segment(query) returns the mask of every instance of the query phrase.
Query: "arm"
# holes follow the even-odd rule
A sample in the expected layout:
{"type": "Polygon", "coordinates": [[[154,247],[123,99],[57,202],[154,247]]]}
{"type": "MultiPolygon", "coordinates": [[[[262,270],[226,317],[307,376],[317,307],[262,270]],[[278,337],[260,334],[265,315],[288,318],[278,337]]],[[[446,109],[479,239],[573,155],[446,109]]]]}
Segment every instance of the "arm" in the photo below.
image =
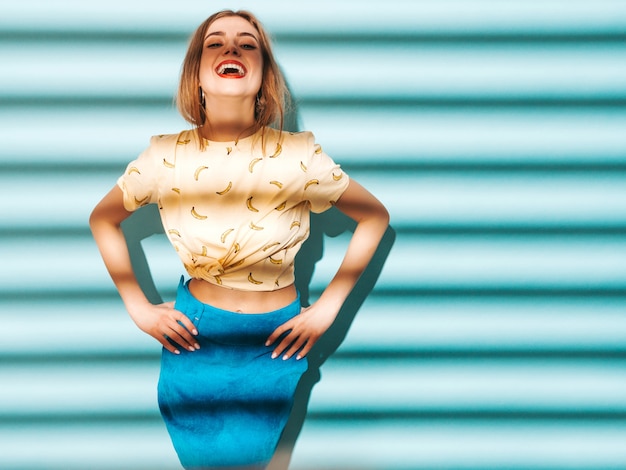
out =
{"type": "Polygon", "coordinates": [[[92,212],[89,221],[90,227],[106,267],[131,317],[140,329],[152,336],[171,352],[180,353],[176,348],[167,338],[187,349],[192,351],[199,346],[190,332],[197,333],[193,324],[186,316],[174,309],[172,302],[159,305],[152,305],[142,291],[133,271],[125,237],[119,224],[131,214],[123,207],[123,193],[119,187],[115,186],[97,205],[92,212]]]}
{"type": "Polygon", "coordinates": [[[297,359],[304,357],[335,319],[343,304],[373,256],[389,224],[389,214],[383,205],[370,193],[355,181],[351,180],[346,190],[337,202],[336,207],[342,212],[357,222],[357,226],[350,241],[344,258],[336,274],[317,301],[294,318],[277,328],[267,340],[267,346],[273,343],[286,331],[292,330],[274,349],[273,357],[283,354],[283,359],[288,359],[300,349],[297,359]],[[295,343],[288,348],[291,342],[295,343]]]}

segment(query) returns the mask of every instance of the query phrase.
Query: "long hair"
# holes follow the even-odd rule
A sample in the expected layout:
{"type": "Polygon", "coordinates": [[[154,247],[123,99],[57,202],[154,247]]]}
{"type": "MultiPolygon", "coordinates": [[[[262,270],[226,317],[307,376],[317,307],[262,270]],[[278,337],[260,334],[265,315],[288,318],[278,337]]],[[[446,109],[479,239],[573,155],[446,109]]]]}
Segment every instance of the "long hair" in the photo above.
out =
{"type": "MultiPolygon", "coordinates": [[[[289,94],[285,81],[273,54],[269,36],[260,22],[252,13],[244,10],[235,11],[231,10],[222,10],[212,15],[203,22],[191,36],[187,52],[182,66],[176,102],[178,110],[185,120],[192,124],[196,130],[206,122],[210,111],[201,104],[199,74],[205,34],[213,22],[224,17],[238,16],[249,22],[258,31],[263,63],[262,82],[255,109],[255,122],[258,128],[270,127],[276,127],[282,132],[286,109],[290,101],[289,94]]],[[[201,145],[204,140],[200,139],[201,145]]]]}

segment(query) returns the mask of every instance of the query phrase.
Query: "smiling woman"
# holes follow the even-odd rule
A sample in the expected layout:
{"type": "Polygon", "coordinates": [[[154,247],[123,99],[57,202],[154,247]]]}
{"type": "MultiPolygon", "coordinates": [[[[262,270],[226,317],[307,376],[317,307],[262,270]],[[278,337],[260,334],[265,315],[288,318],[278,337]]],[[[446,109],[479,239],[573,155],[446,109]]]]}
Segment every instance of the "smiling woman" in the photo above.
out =
{"type": "MultiPolygon", "coordinates": [[[[219,135],[211,136],[210,130],[219,134],[220,130],[214,128],[216,116],[211,116],[212,110],[219,110],[221,119],[229,108],[219,108],[220,103],[206,98],[213,90],[210,86],[220,86],[213,98],[219,96],[223,98],[231,85],[231,98],[248,96],[252,100],[243,103],[248,110],[252,106],[255,127],[261,128],[273,125],[282,129],[288,93],[282,75],[273,55],[269,38],[259,21],[250,12],[240,11],[234,16],[231,11],[222,11],[213,15],[201,24],[191,38],[188,50],[183,63],[177,99],[178,108],[183,117],[202,132],[203,137],[220,140],[219,135]],[[243,69],[243,81],[248,85],[255,84],[247,89],[248,95],[236,95],[246,87],[242,82],[229,83],[216,78],[231,78],[230,74],[224,75],[224,70],[215,70],[220,64],[235,64],[243,69]]],[[[226,135],[223,140],[229,140],[233,136],[226,135]]],[[[235,116],[235,121],[239,120],[242,116],[235,116]]]]}
{"type": "Polygon", "coordinates": [[[290,413],[297,384],[307,368],[307,354],[333,321],[370,260],[388,226],[388,213],[381,203],[348,175],[323,151],[311,132],[293,133],[282,131],[287,92],[263,28],[251,13],[224,11],[209,17],[192,36],[182,70],[178,96],[179,111],[194,127],[176,134],[153,136],[147,149],[134,161],[93,211],[89,222],[102,257],[133,321],[163,345],[158,392],[160,410],[181,462],[186,469],[232,468],[263,469],[270,461],[290,413]],[[152,306],[136,279],[120,224],[135,210],[149,203],[158,205],[164,229],[191,279],[179,283],[176,302],[152,306]],[[310,232],[309,212],[322,212],[335,206],[358,223],[340,268],[317,301],[303,309],[294,283],[295,257],[310,232]]]}
{"type": "MultiPolygon", "coordinates": [[[[199,82],[201,93],[205,101],[205,109],[209,110],[214,109],[221,104],[226,97],[233,99],[232,110],[241,106],[253,109],[255,105],[257,93],[261,87],[263,75],[263,59],[256,29],[246,19],[236,16],[229,16],[216,19],[209,27],[204,40],[204,47],[200,61],[199,82]]],[[[214,133],[221,130],[211,128],[210,110],[206,112],[207,120],[202,132],[203,137],[216,139],[214,133]]],[[[253,121],[250,126],[254,127],[253,121]]]]}

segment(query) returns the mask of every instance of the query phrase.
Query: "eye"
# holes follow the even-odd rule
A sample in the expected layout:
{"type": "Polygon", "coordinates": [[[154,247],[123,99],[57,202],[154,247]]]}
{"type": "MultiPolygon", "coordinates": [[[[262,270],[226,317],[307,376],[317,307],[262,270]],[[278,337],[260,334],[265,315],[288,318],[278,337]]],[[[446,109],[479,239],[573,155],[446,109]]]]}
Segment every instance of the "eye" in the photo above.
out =
{"type": "Polygon", "coordinates": [[[210,49],[215,48],[217,48],[221,46],[221,43],[217,42],[213,42],[215,43],[211,43],[207,44],[206,48],[210,49]]]}
{"type": "Polygon", "coordinates": [[[255,45],[251,44],[242,44],[241,47],[242,49],[249,50],[254,50],[258,48],[255,45]]]}

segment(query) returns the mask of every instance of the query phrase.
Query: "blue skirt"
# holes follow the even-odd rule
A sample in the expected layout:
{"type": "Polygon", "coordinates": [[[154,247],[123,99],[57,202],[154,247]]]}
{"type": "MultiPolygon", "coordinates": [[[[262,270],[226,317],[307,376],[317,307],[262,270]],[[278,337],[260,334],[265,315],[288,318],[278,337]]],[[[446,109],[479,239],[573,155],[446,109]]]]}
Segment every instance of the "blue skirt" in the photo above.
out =
{"type": "Polygon", "coordinates": [[[216,308],[199,301],[190,294],[187,283],[182,280],[178,288],[175,308],[188,316],[199,332],[197,339],[201,348],[192,353],[181,348],[179,356],[163,349],[158,390],[159,408],[180,461],[185,469],[263,469],[271,460],[291,410],[298,381],[307,368],[306,358],[297,361],[294,356],[286,361],[270,358],[274,346],[265,346],[265,341],[274,329],[300,312],[300,298],[282,309],[260,314],[242,314],[216,308]]]}

